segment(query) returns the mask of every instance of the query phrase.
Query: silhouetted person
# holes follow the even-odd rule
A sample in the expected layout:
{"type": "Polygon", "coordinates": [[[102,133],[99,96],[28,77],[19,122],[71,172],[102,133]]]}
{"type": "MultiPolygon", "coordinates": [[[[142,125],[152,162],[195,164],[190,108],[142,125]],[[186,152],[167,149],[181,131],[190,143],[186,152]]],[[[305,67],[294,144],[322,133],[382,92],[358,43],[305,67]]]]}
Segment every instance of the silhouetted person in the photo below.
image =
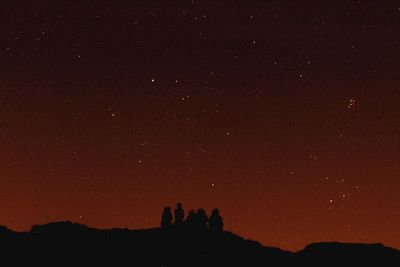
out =
{"type": "Polygon", "coordinates": [[[189,230],[192,230],[196,228],[196,214],[194,210],[192,210],[194,209],[190,210],[186,219],[185,223],[186,227],[185,228],[189,230]]]}
{"type": "Polygon", "coordinates": [[[163,229],[167,229],[171,228],[172,224],[172,215],[171,208],[169,207],[165,207],[163,213],[162,212],[161,228],[163,229]]]}
{"type": "Polygon", "coordinates": [[[209,227],[211,231],[215,232],[219,232],[223,231],[223,220],[219,213],[219,211],[216,207],[212,212],[212,213],[209,220],[209,227]]]}
{"type": "Polygon", "coordinates": [[[183,210],[182,205],[181,203],[177,203],[177,207],[174,211],[175,218],[174,225],[179,227],[180,226],[182,225],[184,217],[184,208],[183,210]]]}
{"type": "Polygon", "coordinates": [[[201,231],[209,229],[208,228],[208,224],[207,226],[208,220],[208,218],[206,213],[204,209],[201,208],[197,210],[196,216],[196,228],[201,231]]]}

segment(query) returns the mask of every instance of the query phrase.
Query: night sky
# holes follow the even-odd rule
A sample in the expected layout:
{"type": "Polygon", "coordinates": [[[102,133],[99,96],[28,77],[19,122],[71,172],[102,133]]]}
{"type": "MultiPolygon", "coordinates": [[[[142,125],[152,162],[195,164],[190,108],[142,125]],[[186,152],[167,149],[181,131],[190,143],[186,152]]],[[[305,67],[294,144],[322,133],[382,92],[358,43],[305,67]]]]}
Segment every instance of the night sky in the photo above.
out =
{"type": "Polygon", "coordinates": [[[0,224],[15,230],[29,230],[32,225],[62,220],[69,220],[101,228],[124,227],[135,229],[159,226],[163,207],[182,201],[185,209],[204,207],[209,213],[214,206],[220,208],[227,230],[258,241],[265,245],[297,250],[312,242],[327,241],[383,243],[400,249],[400,5],[398,1],[154,1],[105,0],[14,1],[1,2],[0,13],[0,224]]]}

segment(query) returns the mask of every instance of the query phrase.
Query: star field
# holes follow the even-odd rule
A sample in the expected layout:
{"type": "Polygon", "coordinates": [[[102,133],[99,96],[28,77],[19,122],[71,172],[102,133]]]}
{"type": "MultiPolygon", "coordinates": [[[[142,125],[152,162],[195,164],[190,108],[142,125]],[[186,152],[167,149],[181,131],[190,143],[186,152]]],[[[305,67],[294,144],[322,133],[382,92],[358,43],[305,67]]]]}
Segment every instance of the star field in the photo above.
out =
{"type": "Polygon", "coordinates": [[[400,249],[400,171],[398,161],[400,152],[400,5],[395,2],[350,1],[341,3],[277,1],[81,1],[21,1],[5,1],[0,11],[0,224],[19,230],[28,230],[31,225],[59,220],[71,220],[102,228],[120,227],[141,228],[158,226],[163,206],[183,202],[185,209],[203,207],[209,212],[214,207],[220,208],[227,229],[267,245],[296,250],[316,241],[380,242],[400,249]]]}

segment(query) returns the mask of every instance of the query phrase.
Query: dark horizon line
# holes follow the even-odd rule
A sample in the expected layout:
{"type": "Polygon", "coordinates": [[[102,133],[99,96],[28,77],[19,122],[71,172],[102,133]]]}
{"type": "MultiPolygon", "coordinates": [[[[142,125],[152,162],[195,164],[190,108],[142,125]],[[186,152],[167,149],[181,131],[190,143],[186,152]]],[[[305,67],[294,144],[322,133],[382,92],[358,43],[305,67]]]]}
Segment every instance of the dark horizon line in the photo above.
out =
{"type": "MultiPolygon", "coordinates": [[[[10,228],[5,225],[0,225],[0,235],[2,230],[5,230],[17,234],[28,234],[32,232],[36,227],[45,227],[51,225],[71,225],[78,226],[84,228],[88,230],[103,231],[127,231],[131,232],[144,231],[156,231],[161,230],[161,227],[140,228],[136,229],[129,228],[125,227],[101,228],[93,227],[88,225],[73,221],[69,220],[63,220],[59,221],[54,221],[43,224],[32,224],[30,230],[26,231],[21,231],[15,230],[10,228]]],[[[279,249],[285,252],[296,253],[300,252],[313,245],[320,244],[331,244],[354,245],[369,245],[382,246],[386,248],[398,251],[400,254],[400,248],[392,247],[380,242],[365,243],[361,242],[350,242],[330,241],[312,242],[305,245],[302,249],[294,251],[287,249],[283,249],[279,247],[274,247],[268,246],[257,240],[250,239],[230,231],[224,230],[223,232],[231,234],[237,236],[246,240],[253,241],[259,243],[262,247],[269,248],[274,248],[279,249]]]]}

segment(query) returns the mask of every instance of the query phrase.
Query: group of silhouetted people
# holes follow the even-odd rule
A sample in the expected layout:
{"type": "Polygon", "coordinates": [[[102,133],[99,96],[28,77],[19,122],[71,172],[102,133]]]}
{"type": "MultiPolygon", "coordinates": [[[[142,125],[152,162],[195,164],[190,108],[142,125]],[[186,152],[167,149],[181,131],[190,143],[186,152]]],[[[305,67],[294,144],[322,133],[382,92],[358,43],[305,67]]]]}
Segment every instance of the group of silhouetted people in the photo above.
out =
{"type": "Polygon", "coordinates": [[[211,214],[209,219],[204,209],[201,208],[196,211],[192,210],[191,209],[185,221],[185,216],[184,210],[181,203],[177,203],[176,209],[174,211],[174,221],[173,218],[172,211],[170,207],[166,207],[162,213],[161,228],[165,230],[172,229],[172,228],[179,229],[195,230],[200,231],[209,230],[215,232],[219,232],[223,231],[223,220],[219,213],[219,209],[214,209],[211,214]]]}

